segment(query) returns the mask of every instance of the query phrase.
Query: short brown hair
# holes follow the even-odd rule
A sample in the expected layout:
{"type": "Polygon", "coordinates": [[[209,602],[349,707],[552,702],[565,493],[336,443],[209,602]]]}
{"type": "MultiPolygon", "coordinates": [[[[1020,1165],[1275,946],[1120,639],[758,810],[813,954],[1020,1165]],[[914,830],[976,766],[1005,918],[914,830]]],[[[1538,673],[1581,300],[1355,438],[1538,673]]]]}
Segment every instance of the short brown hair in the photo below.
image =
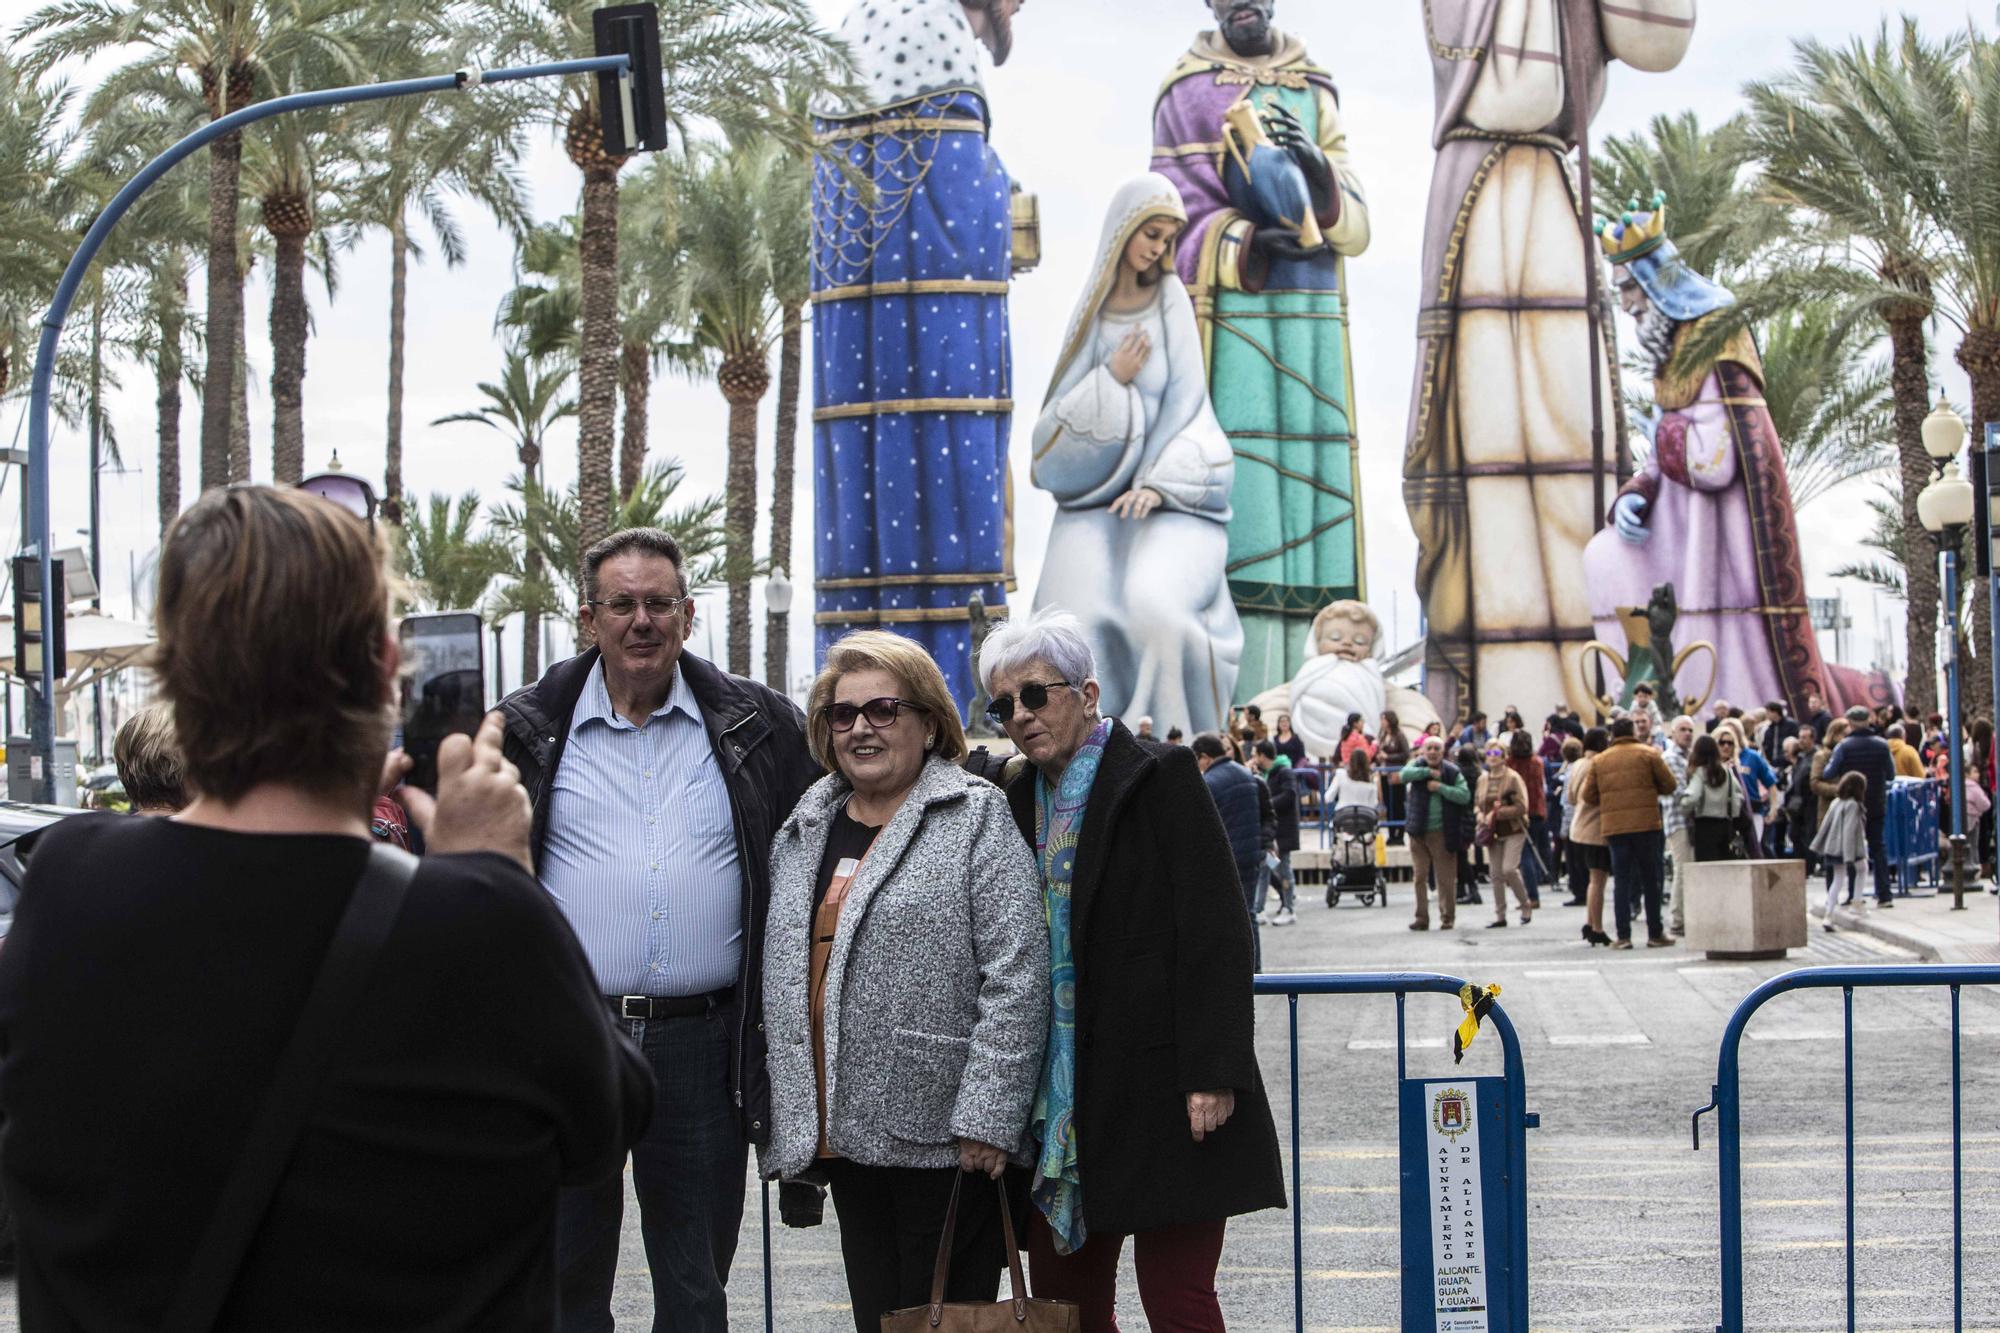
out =
{"type": "Polygon", "coordinates": [[[189,782],[204,795],[231,802],[262,783],[281,782],[320,794],[364,796],[374,790],[389,740],[391,714],[384,659],[390,591],[372,527],[324,499],[298,490],[240,486],[210,491],[176,519],[164,542],[159,565],[155,668],[180,741],[189,782]]]}
{"type": "Polygon", "coordinates": [[[188,804],[184,762],[169,706],[156,702],[139,709],[119,728],[114,743],[114,761],[119,778],[133,809],[180,809],[188,804]]]}
{"type": "Polygon", "coordinates": [[[813,684],[808,697],[808,741],[812,755],[829,773],[838,772],[828,712],[842,676],[875,668],[897,677],[910,702],[923,706],[938,726],[939,744],[934,753],[955,763],[965,758],[970,752],[957,706],[941,671],[925,649],[914,641],[884,630],[850,632],[828,650],[823,668],[813,684]]]}
{"type": "Polygon", "coordinates": [[[597,577],[603,563],[616,557],[636,552],[666,559],[674,566],[679,583],[680,595],[685,596],[688,590],[683,547],[669,534],[656,527],[627,528],[613,533],[591,546],[584,554],[582,571],[584,599],[588,602],[597,599],[597,577]]]}

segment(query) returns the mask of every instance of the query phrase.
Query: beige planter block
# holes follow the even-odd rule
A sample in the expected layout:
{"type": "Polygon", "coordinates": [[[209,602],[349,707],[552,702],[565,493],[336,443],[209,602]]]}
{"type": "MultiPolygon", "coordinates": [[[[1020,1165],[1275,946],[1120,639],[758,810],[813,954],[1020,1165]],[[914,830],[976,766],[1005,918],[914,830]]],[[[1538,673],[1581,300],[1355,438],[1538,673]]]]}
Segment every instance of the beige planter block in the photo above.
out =
{"type": "Polygon", "coordinates": [[[1805,863],[1794,860],[1695,863],[1685,868],[1685,946],[1719,959],[1757,959],[1784,958],[1787,949],[1804,948],[1809,942],[1805,863]]]}

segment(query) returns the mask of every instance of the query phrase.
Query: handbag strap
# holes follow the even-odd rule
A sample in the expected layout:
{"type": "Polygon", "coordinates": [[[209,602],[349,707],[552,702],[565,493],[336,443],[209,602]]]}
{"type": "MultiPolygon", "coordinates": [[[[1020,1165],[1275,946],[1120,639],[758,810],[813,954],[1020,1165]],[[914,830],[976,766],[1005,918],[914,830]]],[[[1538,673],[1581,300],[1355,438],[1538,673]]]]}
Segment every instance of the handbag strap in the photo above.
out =
{"type": "MultiPolygon", "coordinates": [[[[927,1315],[929,1324],[935,1329],[941,1323],[961,1189],[966,1171],[955,1171],[952,1192],[935,1262],[930,1300],[927,1315]]],[[[1017,1323],[1026,1323],[1028,1307],[1028,1295],[1006,1188],[1004,1180],[996,1182],[1010,1278],[1012,1313],[1017,1323]]]]}
{"type": "Polygon", "coordinates": [[[325,954],[296,1025],[176,1295],[160,1327],[164,1333],[207,1333],[213,1326],[274,1195],[311,1108],[338,1037],[403,906],[418,858],[385,844],[375,843],[325,954]]]}

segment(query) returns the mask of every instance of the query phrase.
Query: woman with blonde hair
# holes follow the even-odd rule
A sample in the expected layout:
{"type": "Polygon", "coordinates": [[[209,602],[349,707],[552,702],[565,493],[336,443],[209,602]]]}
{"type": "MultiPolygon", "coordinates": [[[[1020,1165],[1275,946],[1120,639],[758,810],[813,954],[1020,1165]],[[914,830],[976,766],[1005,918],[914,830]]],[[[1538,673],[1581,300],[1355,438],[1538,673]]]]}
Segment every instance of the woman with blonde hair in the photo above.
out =
{"type": "Polygon", "coordinates": [[[948,1301],[992,1301],[1005,1260],[996,1186],[959,1179],[962,1171],[998,1177],[1021,1154],[1046,1042],[1050,979],[1039,875],[1001,790],[958,766],[969,752],[956,705],[938,666],[916,642],[880,630],[850,634],[834,644],[808,698],[808,742],[828,774],[805,793],[774,839],[763,984],[773,1122],[761,1166],[769,1178],[823,1177],[832,1186],[855,1325],[860,1333],[874,1333],[885,1313],[925,1303],[941,1235],[953,1232],[948,1301]]]}

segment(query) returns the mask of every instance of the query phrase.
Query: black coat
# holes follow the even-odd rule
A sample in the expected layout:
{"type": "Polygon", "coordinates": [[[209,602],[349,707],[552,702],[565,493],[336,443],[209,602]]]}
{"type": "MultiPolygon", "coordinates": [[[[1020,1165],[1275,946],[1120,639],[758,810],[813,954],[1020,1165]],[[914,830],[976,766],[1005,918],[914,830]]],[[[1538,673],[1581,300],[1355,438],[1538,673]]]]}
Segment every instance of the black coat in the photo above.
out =
{"type": "Polygon", "coordinates": [[[1297,776],[1289,766],[1275,765],[1264,774],[1276,822],[1276,838],[1280,853],[1297,852],[1301,845],[1297,776]]]}
{"type": "MultiPolygon", "coordinates": [[[[807,748],[803,718],[793,702],[762,685],[730,675],[710,663],[683,652],[679,663],[699,707],[730,798],[738,859],[744,881],[742,960],[731,1006],[725,1015],[732,1034],[730,1089],[743,1134],[755,1145],[769,1141],[770,1096],[762,1018],[762,966],[772,840],[804,791],[824,775],[807,748]]],[[[500,705],[505,720],[504,755],[517,766],[533,805],[531,848],[538,868],[547,834],[550,790],[568,740],[571,716],[600,653],[595,648],[551,667],[541,680],[508,696],[500,705]]]]}
{"type": "MultiPolygon", "coordinates": [[[[1190,750],[1139,740],[1115,722],[1085,812],[1072,884],[1072,940],[1076,961],[1078,1050],[1076,1120],[1086,1226],[1092,1233],[1121,1234],[1218,1219],[1286,1204],[1277,1137],[1254,1048],[1251,922],[1242,902],[1228,840],[1190,750]],[[1186,1094],[1228,1088],[1236,1093],[1235,1111],[1225,1126],[1196,1144],[1187,1124],[1186,1094]]],[[[1033,843],[1036,776],[1031,770],[1007,788],[1018,824],[1033,843]]]]}

